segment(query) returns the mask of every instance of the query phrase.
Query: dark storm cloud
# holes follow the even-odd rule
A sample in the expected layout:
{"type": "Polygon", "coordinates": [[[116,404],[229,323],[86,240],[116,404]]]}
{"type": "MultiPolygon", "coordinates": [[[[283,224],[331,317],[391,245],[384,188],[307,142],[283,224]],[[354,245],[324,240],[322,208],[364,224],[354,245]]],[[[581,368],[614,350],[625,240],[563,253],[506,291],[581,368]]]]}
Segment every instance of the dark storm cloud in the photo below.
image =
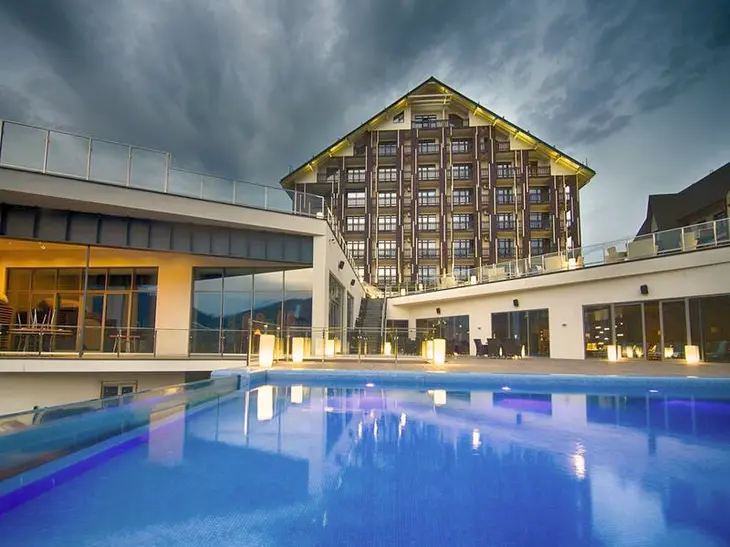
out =
{"type": "Polygon", "coordinates": [[[467,86],[474,98],[486,104],[495,99],[518,113],[514,121],[561,147],[603,139],[625,127],[634,115],[671,102],[682,90],[712,71],[730,45],[722,20],[728,15],[728,2],[717,0],[697,9],[693,2],[636,2],[618,10],[613,2],[528,1],[518,2],[395,0],[360,1],[204,0],[0,0],[0,115],[171,151],[178,165],[273,184],[293,166],[297,166],[432,73],[456,87],[467,86]]]}

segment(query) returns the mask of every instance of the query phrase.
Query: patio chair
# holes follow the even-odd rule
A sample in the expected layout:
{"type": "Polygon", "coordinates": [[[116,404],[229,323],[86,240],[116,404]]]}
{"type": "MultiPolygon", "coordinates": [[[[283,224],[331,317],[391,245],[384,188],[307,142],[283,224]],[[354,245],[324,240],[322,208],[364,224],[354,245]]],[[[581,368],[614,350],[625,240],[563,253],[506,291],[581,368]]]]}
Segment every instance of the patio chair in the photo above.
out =
{"type": "Polygon", "coordinates": [[[645,238],[632,241],[627,246],[627,255],[629,260],[651,257],[656,255],[656,248],[654,242],[651,238],[645,238]]]}
{"type": "Polygon", "coordinates": [[[477,338],[473,339],[476,347],[476,354],[477,356],[482,357],[487,356],[488,346],[482,343],[481,339],[475,339],[477,338]]]}
{"type": "Polygon", "coordinates": [[[495,338],[491,338],[487,340],[487,355],[491,358],[500,358],[500,351],[501,345],[501,341],[495,338]]]}
{"type": "Polygon", "coordinates": [[[508,358],[518,357],[520,353],[518,344],[516,340],[512,339],[508,339],[503,342],[503,357],[508,358]]]}

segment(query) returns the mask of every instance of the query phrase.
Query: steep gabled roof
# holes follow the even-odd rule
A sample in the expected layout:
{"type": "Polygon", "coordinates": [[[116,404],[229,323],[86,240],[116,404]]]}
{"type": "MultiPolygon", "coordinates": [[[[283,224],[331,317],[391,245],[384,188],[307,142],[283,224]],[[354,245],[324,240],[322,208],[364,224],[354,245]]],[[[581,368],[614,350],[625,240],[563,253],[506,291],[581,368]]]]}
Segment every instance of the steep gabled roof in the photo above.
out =
{"type": "Polygon", "coordinates": [[[658,230],[666,230],[679,227],[685,224],[683,220],[687,217],[711,206],[720,201],[724,201],[730,189],[730,162],[729,162],[676,194],[657,194],[649,196],[646,217],[639,230],[637,235],[652,233],[652,218],[654,219],[658,230]]]}
{"type": "Polygon", "coordinates": [[[325,149],[281,179],[280,184],[284,187],[289,183],[300,173],[306,169],[314,169],[319,162],[333,155],[348,144],[355,141],[363,132],[376,126],[387,118],[390,113],[394,114],[405,107],[409,97],[421,88],[431,84],[439,86],[442,93],[451,95],[459,103],[517,139],[544,153],[553,160],[569,168],[573,169],[578,176],[579,187],[584,186],[596,173],[587,166],[539,139],[526,130],[509,121],[455,90],[432,76],[405,94],[333,144],[325,149]]]}

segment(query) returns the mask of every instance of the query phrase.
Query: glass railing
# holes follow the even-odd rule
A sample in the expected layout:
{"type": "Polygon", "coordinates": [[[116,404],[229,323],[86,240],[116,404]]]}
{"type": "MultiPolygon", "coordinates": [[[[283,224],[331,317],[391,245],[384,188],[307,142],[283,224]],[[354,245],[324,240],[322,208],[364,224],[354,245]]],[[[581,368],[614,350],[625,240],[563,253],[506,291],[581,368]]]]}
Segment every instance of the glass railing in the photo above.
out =
{"type": "Polygon", "coordinates": [[[227,376],[202,381],[70,404],[36,409],[30,411],[0,416],[0,482],[39,466],[69,455],[116,436],[138,429],[205,403],[233,393],[239,386],[239,376],[227,376]]]}
{"type": "Polygon", "coordinates": [[[67,177],[99,183],[158,192],[210,201],[292,214],[322,218],[325,213],[324,197],[292,190],[223,178],[171,167],[172,157],[170,153],[6,121],[0,121],[0,166],[67,177]]]}
{"type": "Polygon", "coordinates": [[[380,287],[385,296],[401,296],[409,294],[512,279],[621,263],[637,260],[648,259],[730,245],[730,220],[726,219],[712,221],[630,238],[626,238],[606,243],[578,248],[566,251],[534,256],[471,269],[468,276],[449,274],[440,278],[432,284],[414,283],[409,282],[380,287]]]}

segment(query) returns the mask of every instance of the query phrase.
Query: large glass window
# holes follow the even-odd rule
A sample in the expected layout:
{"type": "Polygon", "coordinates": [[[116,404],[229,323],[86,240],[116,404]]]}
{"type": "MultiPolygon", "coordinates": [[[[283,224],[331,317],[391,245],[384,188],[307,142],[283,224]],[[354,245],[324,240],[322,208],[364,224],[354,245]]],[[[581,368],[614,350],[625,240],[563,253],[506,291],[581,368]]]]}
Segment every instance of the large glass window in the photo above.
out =
{"type": "Polygon", "coordinates": [[[397,171],[395,167],[382,167],[378,169],[378,182],[397,182],[397,171]]]}
{"type": "Polygon", "coordinates": [[[423,206],[434,206],[438,205],[439,201],[437,191],[432,189],[427,190],[418,190],[418,205],[423,206]]]}
{"type": "Polygon", "coordinates": [[[312,284],[313,268],[303,268],[305,269],[289,270],[284,272],[284,301],[283,305],[284,319],[284,327],[296,327],[311,326],[312,318],[312,284]]]}
{"type": "Polygon", "coordinates": [[[394,215],[378,215],[378,230],[385,232],[395,231],[397,224],[397,217],[394,215]]]}
{"type": "Polygon", "coordinates": [[[397,207],[397,194],[394,192],[378,192],[378,207],[397,207]]]}
{"type": "Polygon", "coordinates": [[[458,239],[453,241],[453,248],[454,258],[473,258],[473,241],[469,239],[458,239]]]}
{"type": "Polygon", "coordinates": [[[642,311],[641,304],[628,304],[614,306],[614,324],[616,339],[616,344],[619,348],[620,354],[623,358],[631,359],[644,357],[645,349],[643,343],[644,339],[643,334],[642,311]]]}
{"type": "Polygon", "coordinates": [[[438,171],[435,165],[429,166],[418,166],[417,172],[418,180],[423,181],[433,181],[438,180],[438,171]]]}
{"type": "Polygon", "coordinates": [[[365,192],[347,192],[346,206],[349,208],[361,208],[365,207],[366,199],[365,192]]]}
{"type": "Polygon", "coordinates": [[[699,346],[703,360],[710,362],[730,362],[730,309],[730,294],[690,299],[691,339],[693,345],[699,346]]]}
{"type": "Polygon", "coordinates": [[[365,216],[349,216],[345,218],[346,224],[346,230],[349,232],[361,232],[365,230],[365,216]]]}
{"type": "Polygon", "coordinates": [[[395,259],[397,251],[396,241],[392,240],[382,240],[377,243],[378,254],[378,258],[383,259],[395,259]]]}
{"type": "Polygon", "coordinates": [[[673,358],[676,359],[685,357],[685,347],[687,344],[687,333],[686,308],[684,299],[675,301],[664,301],[661,303],[662,313],[662,323],[664,334],[664,344],[663,357],[667,359],[673,358]]]}
{"type": "Polygon", "coordinates": [[[472,175],[472,164],[454,164],[452,167],[452,175],[453,179],[458,180],[467,180],[471,179],[472,175]]]}
{"type": "Polygon", "coordinates": [[[503,343],[507,339],[515,340],[519,346],[517,351],[521,354],[523,347],[526,355],[539,356],[549,356],[550,347],[549,338],[549,309],[539,309],[535,310],[497,313],[492,313],[492,327],[493,337],[503,343]]]}
{"type": "Polygon", "coordinates": [[[346,174],[347,182],[352,183],[365,183],[366,171],[364,168],[352,168],[347,170],[346,174]]]}
{"type": "Polygon", "coordinates": [[[7,294],[12,313],[9,344],[11,349],[26,351],[60,352],[77,350],[82,339],[83,350],[92,351],[150,353],[154,351],[157,280],[157,270],[153,268],[89,269],[86,301],[82,303],[85,274],[81,268],[8,269],[7,294]],[[84,328],[81,324],[83,314],[84,328]]]}
{"type": "Polygon", "coordinates": [[[435,215],[418,215],[418,229],[422,231],[438,231],[438,217],[435,215]]]}
{"type": "Polygon", "coordinates": [[[363,259],[365,256],[365,241],[361,240],[351,240],[347,242],[347,247],[351,255],[355,259],[363,259]]]}
{"type": "Polygon", "coordinates": [[[417,335],[417,345],[427,339],[435,337],[446,339],[446,349],[448,354],[469,354],[469,316],[445,316],[435,318],[419,319],[416,321],[417,335]]]}
{"type": "Polygon", "coordinates": [[[607,358],[607,346],[612,344],[613,337],[612,336],[610,306],[604,305],[602,306],[588,306],[584,308],[584,322],[585,354],[586,358],[607,358]]]}
{"type": "Polygon", "coordinates": [[[417,243],[418,257],[421,258],[439,258],[438,241],[436,240],[429,240],[419,239],[417,243]]]}
{"type": "Polygon", "coordinates": [[[471,230],[473,227],[471,214],[453,214],[453,230],[471,230]]]}

